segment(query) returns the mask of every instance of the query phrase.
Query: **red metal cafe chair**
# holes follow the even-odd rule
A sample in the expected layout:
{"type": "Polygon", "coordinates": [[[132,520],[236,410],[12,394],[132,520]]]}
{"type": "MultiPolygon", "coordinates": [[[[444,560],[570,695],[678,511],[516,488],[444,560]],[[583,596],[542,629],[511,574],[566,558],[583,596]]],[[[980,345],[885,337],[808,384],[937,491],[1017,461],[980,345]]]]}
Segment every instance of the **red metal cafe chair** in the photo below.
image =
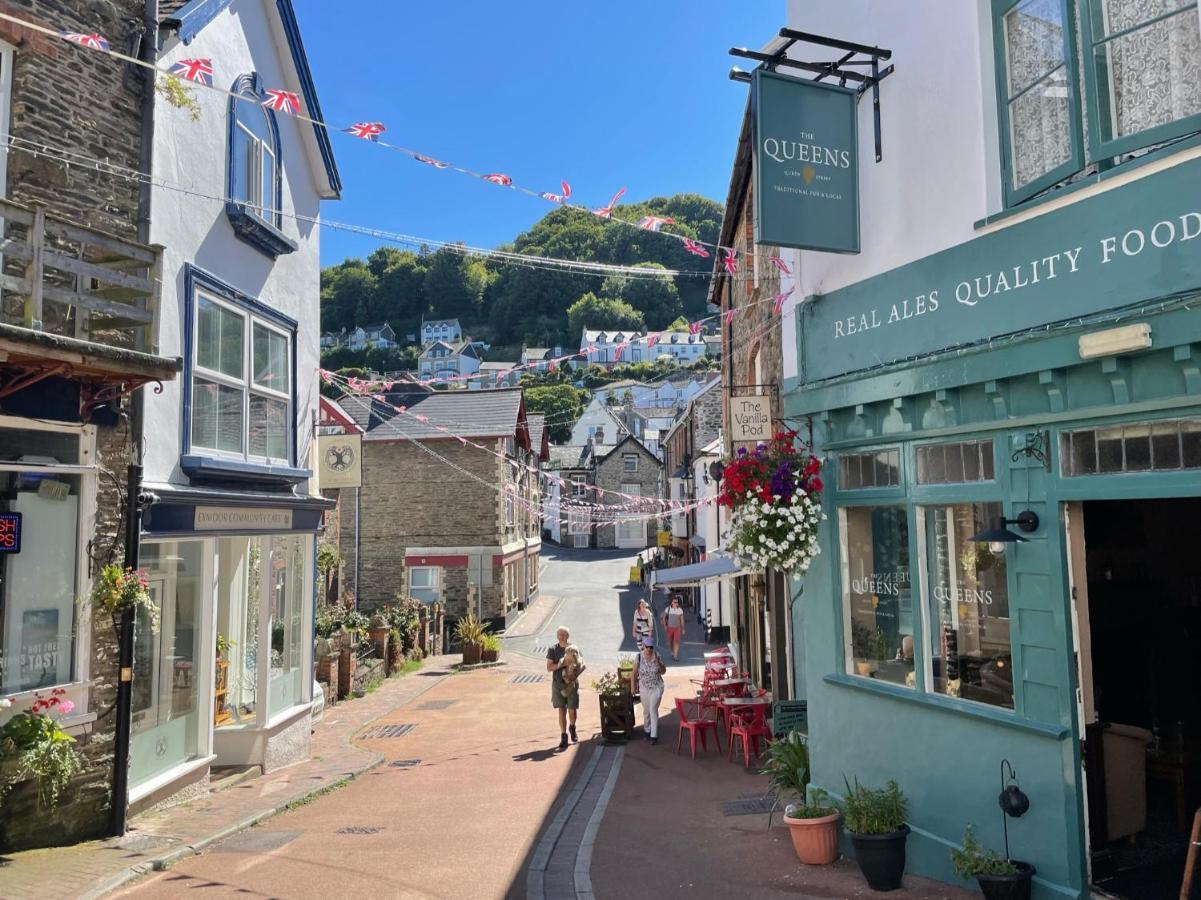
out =
{"type": "Polygon", "coordinates": [[[759,755],[759,738],[770,740],[772,736],[770,728],[766,725],[764,705],[753,706],[728,710],[727,714],[730,718],[731,723],[727,749],[728,759],[732,761],[736,741],[741,740],[745,767],[749,768],[753,742],[753,754],[757,759],[759,755]]]}
{"type": "Polygon", "coordinates": [[[679,720],[679,729],[677,739],[677,756],[680,751],[685,730],[689,734],[691,758],[695,760],[698,733],[700,738],[702,749],[707,750],[706,733],[712,732],[719,754],[721,750],[718,723],[712,708],[702,704],[700,700],[678,698],[674,700],[679,720]]]}

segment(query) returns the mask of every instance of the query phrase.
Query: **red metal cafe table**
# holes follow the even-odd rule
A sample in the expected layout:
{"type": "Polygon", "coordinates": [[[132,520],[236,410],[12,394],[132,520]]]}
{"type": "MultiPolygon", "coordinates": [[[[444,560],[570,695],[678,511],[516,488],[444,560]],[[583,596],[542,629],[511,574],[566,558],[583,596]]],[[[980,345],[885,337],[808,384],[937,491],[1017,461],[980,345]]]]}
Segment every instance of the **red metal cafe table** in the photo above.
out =
{"type": "MultiPolygon", "coordinates": [[[[736,708],[753,708],[757,706],[763,706],[770,710],[771,700],[766,697],[742,697],[724,697],[719,700],[725,731],[728,740],[731,722],[730,711],[736,708]]],[[[745,679],[733,679],[735,680],[750,683],[745,679]]]]}

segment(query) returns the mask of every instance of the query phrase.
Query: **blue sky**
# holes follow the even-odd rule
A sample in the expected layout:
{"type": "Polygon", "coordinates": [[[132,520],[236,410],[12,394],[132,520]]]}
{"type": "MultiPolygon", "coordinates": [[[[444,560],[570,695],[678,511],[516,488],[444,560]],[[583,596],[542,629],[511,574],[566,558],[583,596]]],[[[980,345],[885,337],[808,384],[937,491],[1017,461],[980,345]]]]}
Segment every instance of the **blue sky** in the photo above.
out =
{"type": "MultiPolygon", "coordinates": [[[[573,187],[573,200],[600,206],[622,185],[631,200],[688,191],[724,200],[747,88],[727,79],[730,46],[760,46],[773,36],[784,20],[785,0],[552,0],[417,2],[413,0],[294,0],[326,120],[331,124],[376,119],[389,127],[385,139],[478,171],[499,171],[540,190],[556,190],[565,178],[573,187]]],[[[348,136],[335,135],[334,148],[344,182],[343,200],[324,204],[323,215],[332,220],[489,247],[509,240],[550,210],[546,202],[429,166],[348,136]]],[[[326,229],[321,235],[323,264],[372,251],[377,240],[326,229]]]]}

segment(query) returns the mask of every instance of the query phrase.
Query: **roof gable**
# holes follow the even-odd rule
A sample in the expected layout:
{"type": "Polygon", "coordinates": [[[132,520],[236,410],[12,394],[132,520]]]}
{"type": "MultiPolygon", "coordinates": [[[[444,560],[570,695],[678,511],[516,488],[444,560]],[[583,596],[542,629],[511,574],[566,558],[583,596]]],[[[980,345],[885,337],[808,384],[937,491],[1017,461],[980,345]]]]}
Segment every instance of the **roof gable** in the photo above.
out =
{"type": "MultiPolygon", "coordinates": [[[[280,26],[286,39],[304,103],[305,114],[316,123],[323,123],[324,119],[316,91],[315,84],[301,37],[299,26],[291,0],[274,0],[280,26]]],[[[160,0],[159,19],[163,25],[173,28],[182,42],[187,45],[219,14],[229,7],[233,0],[160,0]]],[[[326,173],[329,188],[321,195],[327,199],[340,199],[342,184],[327,129],[323,124],[313,124],[316,146],[326,173]]]]}

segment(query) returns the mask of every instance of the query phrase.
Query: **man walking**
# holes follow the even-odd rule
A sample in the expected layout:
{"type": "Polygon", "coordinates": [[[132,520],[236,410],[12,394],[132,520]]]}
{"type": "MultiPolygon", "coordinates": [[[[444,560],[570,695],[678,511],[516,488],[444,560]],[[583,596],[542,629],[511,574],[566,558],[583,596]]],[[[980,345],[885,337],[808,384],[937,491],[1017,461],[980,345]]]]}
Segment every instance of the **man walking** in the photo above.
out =
{"type": "Polygon", "coordinates": [[[557,630],[557,643],[548,648],[546,659],[546,670],[553,673],[551,692],[552,706],[557,710],[561,737],[558,749],[562,751],[568,748],[569,735],[572,743],[578,742],[576,725],[579,700],[578,684],[570,690],[564,679],[565,657],[569,645],[570,633],[566,627],[560,626],[557,630]]]}

